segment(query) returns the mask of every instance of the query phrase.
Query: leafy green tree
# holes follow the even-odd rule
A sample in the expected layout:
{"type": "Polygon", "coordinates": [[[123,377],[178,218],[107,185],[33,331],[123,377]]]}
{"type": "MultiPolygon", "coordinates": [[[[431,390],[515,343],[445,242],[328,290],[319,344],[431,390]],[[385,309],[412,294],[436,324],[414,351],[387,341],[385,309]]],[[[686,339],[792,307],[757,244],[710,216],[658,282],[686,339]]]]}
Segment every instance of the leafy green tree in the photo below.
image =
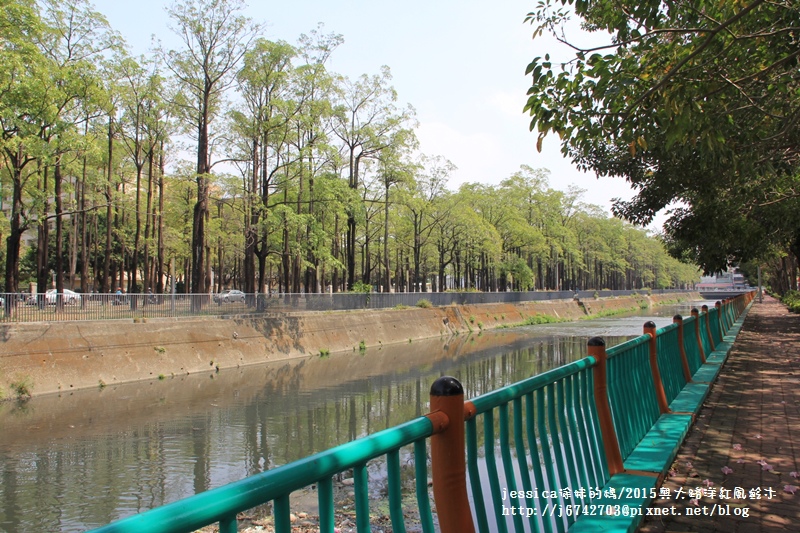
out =
{"type": "MultiPolygon", "coordinates": [[[[533,81],[526,108],[531,117],[531,129],[538,131],[538,147],[550,132],[560,135],[562,151],[584,169],[626,179],[638,193],[632,201],[618,201],[613,211],[636,223],[648,223],[659,210],[676,200],[687,206],[673,211],[667,228],[675,253],[687,252],[707,270],[719,270],[737,258],[756,256],[772,244],[762,238],[753,248],[740,246],[735,234],[725,235],[729,230],[754,229],[760,224],[756,209],[796,198],[798,130],[795,119],[800,109],[796,71],[798,52],[794,37],[800,16],[795,2],[760,0],[695,4],[685,2],[589,1],[546,0],[527,16],[537,36],[547,32],[572,48],[574,55],[558,61],[548,55],[534,59],[527,67],[533,81]],[[571,17],[576,17],[584,28],[604,41],[590,47],[576,44],[579,39],[565,29],[571,17]],[[742,222],[702,235],[709,216],[742,222]]],[[[757,242],[748,235],[741,240],[757,242]]]]}
{"type": "Polygon", "coordinates": [[[417,147],[417,139],[410,130],[401,130],[400,134],[390,148],[382,151],[378,159],[377,177],[383,190],[383,205],[384,209],[383,218],[383,259],[384,277],[380,280],[388,293],[392,287],[392,280],[390,260],[390,208],[393,204],[389,197],[392,186],[397,187],[407,183],[412,179],[416,169],[415,165],[410,159],[410,152],[417,147]]]}
{"type": "Polygon", "coordinates": [[[290,122],[292,116],[300,112],[300,107],[294,98],[292,82],[292,61],[297,55],[296,49],[287,43],[257,39],[245,55],[242,67],[237,74],[237,86],[243,99],[242,105],[232,111],[233,130],[237,133],[236,153],[242,163],[245,225],[244,290],[248,293],[265,290],[267,257],[270,253],[270,236],[276,229],[270,223],[269,211],[278,175],[289,162],[286,157],[290,122]],[[255,261],[258,257],[258,280],[256,284],[255,261]]]}
{"type": "MultiPolygon", "coordinates": [[[[21,274],[36,277],[42,290],[56,271],[56,286],[75,285],[79,274],[83,291],[93,279],[103,291],[123,281],[161,292],[167,274],[186,292],[207,292],[212,265],[217,289],[234,286],[250,293],[276,287],[283,291],[343,290],[359,279],[367,287],[378,281],[385,287],[483,290],[674,286],[691,282],[696,272],[664,254],[664,245],[682,257],[701,261],[709,251],[694,247],[702,232],[725,243],[724,260],[768,246],[767,257],[784,271],[775,284],[789,278],[796,263],[787,252],[796,248],[797,200],[771,192],[745,213],[740,207],[760,186],[742,174],[731,178],[742,185],[718,194],[687,192],[695,200],[662,241],[581,201],[581,190],[555,191],[548,186],[546,170],[523,167],[498,185],[468,184],[453,192],[446,185],[455,168],[445,157],[415,159],[413,108],[400,106],[387,70],[350,81],[328,70],[328,59],[343,39],[316,29],[293,45],[256,38],[257,27],[240,14],[243,4],[236,0],[182,0],[169,10],[184,47],[151,60],[128,58],[104,18],[83,1],[2,0],[0,50],[0,178],[10,217],[0,222],[0,236],[5,237],[6,288],[17,290],[21,274]],[[178,146],[169,141],[177,122],[199,143],[194,162],[182,162],[178,146]],[[21,268],[22,233],[36,229],[38,237],[21,268]],[[713,212],[724,214],[723,222],[703,222],[713,212]],[[220,162],[228,165],[223,171],[211,172],[220,162]],[[744,231],[748,238],[729,238],[744,231]]],[[[666,153],[656,152],[648,140],[664,132],[655,127],[637,144],[599,143],[586,160],[616,171],[666,153]]],[[[716,170],[712,164],[679,144],[672,167],[679,176],[716,170]]],[[[783,174],[783,192],[793,187],[789,174],[783,174]]],[[[764,177],[763,183],[776,185],[778,173],[764,177]]]]}
{"type": "MultiPolygon", "coordinates": [[[[0,161],[4,169],[0,190],[5,198],[10,197],[9,225],[1,230],[5,237],[5,292],[16,292],[19,288],[20,252],[23,233],[33,224],[33,201],[30,183],[35,180],[36,173],[32,168],[36,165],[38,151],[42,148],[38,134],[50,101],[44,98],[46,82],[46,59],[40,48],[35,45],[41,38],[44,26],[37,14],[35,2],[20,0],[1,0],[0,5],[0,98],[0,161]]],[[[7,311],[11,309],[9,301],[7,311]]]]}
{"type": "Polygon", "coordinates": [[[248,18],[238,14],[245,8],[242,0],[186,0],[173,4],[167,11],[174,24],[173,30],[182,40],[183,50],[170,50],[166,55],[166,64],[183,90],[183,98],[178,100],[182,119],[188,130],[196,136],[196,166],[197,198],[193,214],[191,281],[192,293],[199,294],[207,292],[208,269],[205,259],[207,254],[206,225],[209,215],[209,189],[212,169],[211,150],[215,133],[211,128],[215,120],[221,113],[225,92],[233,82],[233,73],[259,29],[248,18]]]}
{"type": "MultiPolygon", "coordinates": [[[[381,151],[391,146],[391,142],[397,132],[406,127],[413,117],[413,109],[398,109],[396,104],[397,98],[396,91],[388,85],[391,79],[389,67],[383,67],[379,75],[370,76],[364,75],[355,81],[343,79],[340,88],[340,93],[332,123],[334,133],[343,143],[344,158],[347,162],[346,172],[349,187],[354,190],[359,188],[361,179],[360,174],[362,160],[377,158],[381,151]]],[[[347,289],[351,289],[355,281],[356,265],[356,212],[349,212],[347,217],[346,254],[347,278],[347,289]]]]}

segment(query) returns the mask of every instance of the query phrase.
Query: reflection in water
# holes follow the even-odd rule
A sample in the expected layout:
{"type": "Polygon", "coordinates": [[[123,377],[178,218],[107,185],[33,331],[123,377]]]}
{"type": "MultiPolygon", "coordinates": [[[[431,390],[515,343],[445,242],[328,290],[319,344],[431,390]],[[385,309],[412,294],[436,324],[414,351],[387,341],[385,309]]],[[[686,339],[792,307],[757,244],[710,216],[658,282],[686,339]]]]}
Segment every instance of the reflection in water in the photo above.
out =
{"type": "Polygon", "coordinates": [[[463,382],[468,399],[584,356],[586,339],[601,330],[626,336],[605,337],[610,346],[640,332],[643,318],[634,327],[618,332],[609,320],[559,325],[560,337],[553,326],[515,329],[369,350],[364,354],[339,354],[268,365],[119,386],[68,395],[37,398],[24,404],[0,403],[0,532],[81,531],[251,475],[427,413],[429,385],[442,374],[453,375],[463,382]]]}

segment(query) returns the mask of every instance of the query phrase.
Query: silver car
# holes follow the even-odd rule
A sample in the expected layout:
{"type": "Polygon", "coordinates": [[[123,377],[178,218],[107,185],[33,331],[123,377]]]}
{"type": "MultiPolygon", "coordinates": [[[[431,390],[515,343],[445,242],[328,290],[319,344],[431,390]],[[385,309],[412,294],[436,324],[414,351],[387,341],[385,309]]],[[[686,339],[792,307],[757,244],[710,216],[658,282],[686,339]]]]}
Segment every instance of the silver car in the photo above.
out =
{"type": "MultiPolygon", "coordinates": [[[[70,305],[74,305],[80,303],[81,299],[81,295],[73,291],[64,288],[62,297],[64,303],[70,305]]],[[[56,289],[49,289],[45,294],[45,300],[48,305],[55,305],[57,301],[57,293],[56,289]]]]}
{"type": "Polygon", "coordinates": [[[245,302],[245,295],[242,291],[238,290],[225,290],[220,293],[213,296],[214,301],[218,303],[239,302],[245,302]]]}

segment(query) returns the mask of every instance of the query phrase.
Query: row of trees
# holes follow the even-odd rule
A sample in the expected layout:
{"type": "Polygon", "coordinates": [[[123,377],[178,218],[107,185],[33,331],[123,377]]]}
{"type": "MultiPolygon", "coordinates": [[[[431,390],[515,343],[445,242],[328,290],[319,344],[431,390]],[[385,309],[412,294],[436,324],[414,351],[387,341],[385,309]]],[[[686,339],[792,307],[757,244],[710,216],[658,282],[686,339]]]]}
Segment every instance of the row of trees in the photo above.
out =
{"type": "Polygon", "coordinates": [[[349,290],[376,287],[380,290],[479,289],[630,288],[684,286],[697,278],[696,269],[669,258],[658,240],[581,202],[580,191],[559,192],[549,188],[545,171],[526,167],[496,186],[470,184],[452,192],[446,185],[455,168],[446,158],[417,155],[413,108],[399,106],[388,69],[353,80],[331,72],[326,65],[342,36],[312,31],[295,45],[263,39],[258,26],[242,15],[239,0],[184,0],[167,9],[183,48],[156,51],[149,57],[131,58],[118,34],[84,0],[0,0],[0,119],[3,211],[10,215],[0,230],[5,237],[5,292],[16,292],[25,280],[46,287],[54,274],[56,286],[110,292],[124,281],[129,291],[162,291],[169,276],[184,281],[183,291],[198,293],[234,286],[247,292],[349,290]],[[196,156],[191,164],[182,159],[188,152],[196,156]]]}
{"type": "Polygon", "coordinates": [[[797,267],[800,256],[800,109],[798,67],[800,56],[800,7],[795,0],[748,0],[740,2],[699,2],[648,0],[544,0],[527,18],[535,26],[535,35],[551,34],[573,52],[564,57],[537,56],[527,68],[532,80],[527,108],[540,145],[549,133],[558,133],[563,153],[586,170],[626,179],[637,192],[635,199],[617,202],[614,211],[632,222],[647,223],[662,208],[674,206],[666,228],[666,240],[672,253],[711,271],[724,270],[730,263],[749,262],[755,265],[768,265],[773,287],[781,291],[797,287],[797,267]],[[595,34],[592,40],[576,35],[571,19],[578,19],[583,30],[595,34]]]}

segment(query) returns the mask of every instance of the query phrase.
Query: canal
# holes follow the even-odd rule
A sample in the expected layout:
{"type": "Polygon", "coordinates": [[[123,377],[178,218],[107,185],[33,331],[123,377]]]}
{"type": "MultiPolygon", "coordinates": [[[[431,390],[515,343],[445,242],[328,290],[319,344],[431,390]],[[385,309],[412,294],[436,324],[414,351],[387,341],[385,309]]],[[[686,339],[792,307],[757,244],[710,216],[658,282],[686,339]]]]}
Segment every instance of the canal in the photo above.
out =
{"type": "Polygon", "coordinates": [[[36,398],[26,402],[0,402],[0,532],[31,532],[82,531],[263,471],[427,413],[429,385],[440,375],[454,375],[464,383],[467,399],[585,356],[588,337],[601,335],[610,346],[641,334],[643,322],[653,319],[659,327],[668,325],[676,312],[688,316],[690,308],[700,302],[679,306],[663,306],[628,316],[514,328],[410,343],[234,370],[156,380],[36,398]]]}

